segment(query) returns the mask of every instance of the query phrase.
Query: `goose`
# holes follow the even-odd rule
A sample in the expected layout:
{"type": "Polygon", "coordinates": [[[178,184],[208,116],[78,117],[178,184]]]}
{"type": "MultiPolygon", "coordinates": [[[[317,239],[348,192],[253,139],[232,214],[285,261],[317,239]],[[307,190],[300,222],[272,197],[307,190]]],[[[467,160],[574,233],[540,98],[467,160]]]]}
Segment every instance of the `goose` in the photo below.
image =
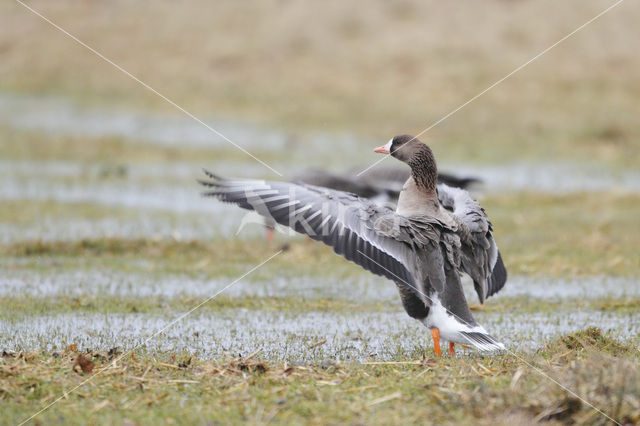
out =
{"type": "MultiPolygon", "coordinates": [[[[384,184],[387,190],[393,190],[394,194],[397,193],[396,200],[402,186],[410,176],[410,171],[405,168],[391,167],[386,167],[373,167],[366,170],[355,175],[355,178],[377,188],[380,184],[384,184]]],[[[479,178],[469,176],[461,177],[450,173],[440,172],[437,173],[437,180],[438,184],[445,184],[452,187],[456,187],[464,189],[468,189],[472,186],[481,182],[479,178]]]]}
{"type": "MultiPolygon", "coordinates": [[[[338,190],[353,193],[361,197],[369,198],[380,204],[395,208],[402,187],[410,175],[410,171],[405,168],[391,167],[373,167],[362,173],[352,172],[342,175],[318,169],[312,169],[297,175],[291,181],[295,183],[299,182],[338,190]]],[[[471,186],[481,181],[474,177],[461,177],[446,173],[438,172],[437,177],[438,185],[443,184],[452,187],[467,189],[471,186]]]]}
{"type": "Polygon", "coordinates": [[[483,328],[471,314],[462,286],[460,272],[470,275],[483,299],[503,285],[501,277],[491,278],[498,262],[498,252],[485,211],[461,189],[448,192],[448,197],[441,203],[436,192],[437,166],[433,153],[428,146],[410,135],[400,135],[391,139],[386,145],[376,148],[374,152],[390,155],[409,166],[410,174],[401,191],[395,211],[350,193],[308,184],[259,180],[226,179],[204,170],[209,179],[199,181],[208,188],[203,194],[274,219],[278,223],[331,246],[336,253],[373,273],[387,278],[395,283],[406,314],[420,322],[431,331],[436,356],[442,356],[440,340],[449,342],[449,355],[455,356],[455,343],[462,344],[487,352],[504,350],[505,346],[483,328]],[[447,205],[456,207],[453,211],[446,209],[447,205]]]}

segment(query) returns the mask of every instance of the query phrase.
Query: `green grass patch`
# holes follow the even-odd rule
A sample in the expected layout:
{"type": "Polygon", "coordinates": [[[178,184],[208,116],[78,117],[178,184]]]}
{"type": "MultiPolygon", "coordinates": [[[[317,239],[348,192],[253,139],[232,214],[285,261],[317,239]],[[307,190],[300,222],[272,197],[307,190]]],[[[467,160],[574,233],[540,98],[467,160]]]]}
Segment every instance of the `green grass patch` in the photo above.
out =
{"type": "MultiPolygon", "coordinates": [[[[4,307],[0,313],[0,319],[11,321],[21,321],[31,316],[70,313],[131,313],[164,314],[171,312],[177,314],[188,311],[207,299],[207,296],[178,295],[169,297],[157,296],[106,295],[101,293],[92,294],[89,288],[86,294],[71,296],[56,296],[38,297],[25,294],[18,296],[0,296],[0,304],[4,307]]],[[[354,301],[343,299],[331,299],[309,296],[260,297],[248,295],[237,297],[220,294],[213,300],[201,306],[198,311],[211,312],[238,309],[294,313],[323,312],[338,312],[342,313],[359,312],[403,312],[398,299],[381,301],[369,300],[354,301]]],[[[472,311],[490,314],[528,314],[550,312],[600,311],[615,312],[620,314],[640,312],[640,298],[623,299],[612,298],[591,300],[573,299],[564,299],[553,301],[523,297],[509,298],[501,297],[488,300],[484,305],[472,302],[470,306],[472,311]]]]}
{"type": "Polygon", "coordinates": [[[509,272],[516,274],[531,274],[561,277],[574,277],[600,275],[627,276],[637,276],[640,269],[640,233],[630,231],[637,228],[640,211],[640,196],[636,194],[609,192],[574,193],[554,195],[529,192],[519,192],[487,197],[481,200],[494,225],[496,238],[509,272]]]}
{"type": "Polygon", "coordinates": [[[591,327],[560,337],[556,342],[564,345],[569,349],[577,351],[585,351],[593,348],[610,354],[616,356],[633,352],[634,348],[628,345],[622,344],[609,336],[596,327],[591,327]]]}
{"type": "Polygon", "coordinates": [[[335,255],[330,248],[320,244],[299,240],[292,243],[266,245],[263,239],[221,239],[213,241],[180,241],[172,239],[153,240],[149,239],[97,239],[65,242],[45,242],[39,241],[18,243],[0,247],[0,254],[17,258],[32,258],[36,264],[40,258],[57,258],[71,265],[76,264],[107,265],[147,260],[143,269],[161,272],[171,272],[202,275],[206,277],[223,276],[236,276],[282,250],[282,253],[269,262],[269,267],[256,270],[251,276],[256,279],[266,279],[274,274],[292,276],[303,274],[322,276],[330,269],[332,277],[340,278],[355,277],[362,271],[347,261],[335,255]]]}
{"type": "MultiPolygon", "coordinates": [[[[542,194],[531,192],[519,192],[500,195],[492,195],[481,199],[494,225],[495,236],[510,274],[558,277],[575,277],[601,275],[635,277],[640,269],[640,233],[629,231],[637,228],[637,219],[640,215],[640,196],[636,194],[612,192],[599,192],[560,194],[542,194]]],[[[25,241],[0,247],[0,254],[16,257],[48,257],[64,259],[74,258],[81,262],[97,259],[101,262],[142,260],[147,259],[153,268],[185,273],[202,272],[213,275],[231,275],[260,262],[281,248],[287,249],[271,262],[278,266],[279,273],[292,274],[305,273],[323,275],[329,270],[333,276],[346,278],[358,274],[360,270],[334,254],[329,247],[303,240],[279,237],[276,244],[269,245],[259,238],[238,239],[234,238],[205,241],[183,241],[171,239],[97,239],[62,242],[25,241]]],[[[54,214],[80,214],[81,205],[59,205],[51,207],[48,202],[9,202],[0,217],[4,221],[36,220],[39,211],[51,208],[54,214]]],[[[87,216],[100,215],[97,207],[87,206],[87,216]]],[[[263,275],[271,267],[256,272],[263,275]]]]}
{"type": "MultiPolygon", "coordinates": [[[[76,162],[89,164],[93,166],[98,165],[102,174],[96,177],[106,177],[110,176],[125,177],[131,164],[156,164],[182,162],[194,162],[194,172],[198,173],[200,167],[221,161],[236,162],[250,161],[250,157],[232,145],[227,143],[219,148],[207,148],[201,148],[179,145],[165,146],[142,141],[134,141],[117,137],[84,137],[34,131],[15,130],[5,125],[0,125],[0,147],[2,158],[7,160],[76,162]]],[[[258,148],[251,148],[251,153],[271,165],[282,159],[280,153],[265,149],[258,148]]],[[[216,138],[212,133],[212,141],[216,138]]]]}
{"type": "MultiPolygon", "coordinates": [[[[0,297],[0,303],[5,307],[0,314],[0,318],[11,321],[22,320],[34,315],[53,315],[63,313],[137,313],[164,314],[171,312],[179,313],[188,311],[206,300],[207,296],[198,297],[190,296],[161,297],[157,296],[149,297],[116,296],[97,294],[92,295],[47,297],[17,296],[0,297]]],[[[213,312],[224,310],[241,308],[259,311],[272,311],[292,313],[305,313],[314,311],[325,312],[365,312],[398,311],[402,309],[399,301],[387,302],[370,301],[365,303],[353,302],[342,299],[329,299],[297,297],[258,297],[250,296],[234,297],[221,294],[202,306],[197,311],[213,312]]]]}

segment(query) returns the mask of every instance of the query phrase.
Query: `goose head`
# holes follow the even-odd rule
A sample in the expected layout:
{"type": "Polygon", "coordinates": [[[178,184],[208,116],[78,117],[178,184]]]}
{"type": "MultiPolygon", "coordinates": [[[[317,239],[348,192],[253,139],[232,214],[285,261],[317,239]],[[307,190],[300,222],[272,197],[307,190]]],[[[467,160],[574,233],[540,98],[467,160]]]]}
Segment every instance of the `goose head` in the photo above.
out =
{"type": "Polygon", "coordinates": [[[389,154],[393,157],[407,164],[411,167],[411,174],[417,185],[428,191],[435,191],[437,180],[437,167],[433,153],[428,146],[416,138],[410,135],[400,135],[394,137],[384,145],[374,149],[375,153],[389,154]]]}

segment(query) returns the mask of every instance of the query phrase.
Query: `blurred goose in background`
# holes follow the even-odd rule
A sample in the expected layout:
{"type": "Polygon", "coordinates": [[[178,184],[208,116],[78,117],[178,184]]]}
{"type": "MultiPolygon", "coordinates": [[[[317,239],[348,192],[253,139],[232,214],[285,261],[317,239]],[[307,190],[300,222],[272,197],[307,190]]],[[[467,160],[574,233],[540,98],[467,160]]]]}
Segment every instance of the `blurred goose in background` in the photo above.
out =
{"type": "MultiPolygon", "coordinates": [[[[402,187],[410,175],[410,171],[405,168],[380,166],[371,168],[361,173],[354,171],[344,175],[335,174],[327,171],[314,169],[293,177],[292,182],[298,182],[335,189],[341,191],[350,192],[361,197],[370,198],[375,202],[395,208],[402,187]]],[[[438,184],[443,184],[453,187],[467,189],[474,184],[481,183],[480,179],[473,177],[459,177],[445,173],[438,173],[437,178],[438,184]]]]}
{"type": "Polygon", "coordinates": [[[336,253],[372,272],[394,281],[406,312],[431,330],[436,355],[441,355],[440,338],[449,342],[449,353],[453,356],[455,343],[466,344],[483,351],[503,350],[505,346],[489,334],[474,318],[467,303],[462,287],[460,273],[464,272],[472,277],[481,300],[498,291],[504,284],[506,277],[495,273],[502,265],[489,221],[483,209],[463,190],[441,185],[441,191],[447,194],[443,203],[436,194],[437,168],[433,153],[427,145],[408,135],[402,135],[394,138],[374,152],[388,154],[409,165],[410,174],[400,193],[396,211],[350,193],[308,184],[257,180],[228,180],[206,171],[210,179],[200,182],[211,189],[204,194],[258,213],[332,247],[336,253]]]}

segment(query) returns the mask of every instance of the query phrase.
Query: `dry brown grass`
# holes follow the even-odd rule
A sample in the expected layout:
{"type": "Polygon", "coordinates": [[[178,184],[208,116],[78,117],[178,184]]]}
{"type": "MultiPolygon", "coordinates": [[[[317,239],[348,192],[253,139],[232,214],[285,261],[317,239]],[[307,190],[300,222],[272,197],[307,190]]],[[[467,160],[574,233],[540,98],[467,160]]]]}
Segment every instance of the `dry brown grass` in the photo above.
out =
{"type": "MultiPolygon", "coordinates": [[[[328,2],[313,4],[297,1],[208,2],[200,0],[179,6],[172,2],[59,2],[31,1],[33,6],[131,72],[197,114],[233,115],[292,128],[350,129],[381,139],[399,132],[418,132],[613,3],[603,0],[462,2],[454,5],[431,1],[406,0],[402,2],[328,2]]],[[[640,4],[627,1],[441,125],[434,132],[433,141],[447,141],[436,148],[440,157],[503,160],[526,154],[636,164],[640,156],[640,124],[637,119],[640,80],[636,79],[640,68],[640,4]]],[[[5,25],[0,26],[0,86],[2,90],[57,94],[123,106],[151,106],[169,110],[173,108],[67,38],[14,2],[0,6],[5,25]]]]}
{"type": "Polygon", "coordinates": [[[592,404],[621,423],[632,424],[640,421],[640,371],[638,367],[639,348],[614,341],[597,329],[589,329],[562,337],[536,354],[520,354],[518,358],[507,354],[491,358],[431,359],[382,363],[344,364],[332,362],[294,365],[261,361],[259,353],[211,361],[200,360],[189,354],[166,354],[153,356],[123,354],[115,348],[107,352],[79,354],[73,344],[63,352],[4,354],[0,364],[0,396],[6,410],[5,420],[20,421],[92,375],[96,377],[60,401],[37,419],[46,422],[63,419],[69,423],[90,422],[100,424],[128,421],[144,423],[163,421],[200,422],[207,420],[219,422],[294,423],[304,422],[311,424],[348,422],[380,424],[391,422],[455,422],[459,424],[508,424],[514,421],[527,423],[550,421],[566,424],[606,424],[607,420],[587,403],[592,404]],[[570,394],[525,364],[531,364],[578,395],[570,394]]]}

